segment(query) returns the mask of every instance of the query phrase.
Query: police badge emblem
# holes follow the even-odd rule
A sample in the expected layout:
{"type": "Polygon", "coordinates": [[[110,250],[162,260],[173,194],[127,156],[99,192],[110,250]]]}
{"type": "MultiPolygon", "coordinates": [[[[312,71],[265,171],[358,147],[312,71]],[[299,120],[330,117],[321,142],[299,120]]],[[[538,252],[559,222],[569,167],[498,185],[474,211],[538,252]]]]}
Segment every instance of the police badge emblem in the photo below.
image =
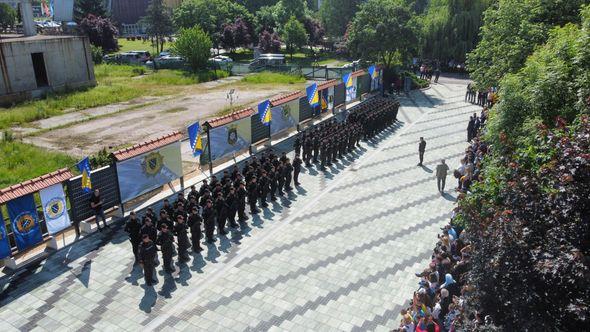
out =
{"type": "Polygon", "coordinates": [[[44,210],[45,214],[49,219],[54,220],[59,218],[64,214],[65,210],[65,203],[62,198],[58,197],[54,197],[56,198],[53,198],[45,205],[44,210]]]}
{"type": "Polygon", "coordinates": [[[143,170],[146,175],[150,176],[154,176],[160,173],[164,165],[163,160],[163,156],[158,152],[152,152],[147,155],[144,159],[141,165],[143,170]]]}
{"type": "Polygon", "coordinates": [[[238,140],[237,125],[231,125],[228,130],[228,136],[227,140],[228,144],[232,145],[232,146],[236,144],[238,140]]]}
{"type": "Polygon", "coordinates": [[[16,217],[15,220],[14,227],[15,225],[15,231],[22,235],[26,235],[27,234],[35,227],[36,223],[35,218],[29,213],[31,212],[23,212],[16,217]]]}

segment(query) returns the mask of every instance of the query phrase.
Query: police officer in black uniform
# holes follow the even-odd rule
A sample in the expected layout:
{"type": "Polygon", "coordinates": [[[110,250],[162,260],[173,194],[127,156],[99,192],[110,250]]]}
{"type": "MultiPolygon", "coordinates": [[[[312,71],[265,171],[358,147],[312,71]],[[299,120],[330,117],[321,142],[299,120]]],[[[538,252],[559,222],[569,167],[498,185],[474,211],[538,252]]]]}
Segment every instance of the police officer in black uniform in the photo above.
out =
{"type": "Polygon", "coordinates": [[[160,246],[160,249],[162,253],[163,266],[165,272],[172,273],[176,270],[173,266],[173,262],[174,242],[173,235],[169,230],[167,225],[162,225],[162,228],[159,234],[157,239],[156,244],[160,246]]]}
{"type": "Polygon", "coordinates": [[[194,206],[191,210],[188,220],[188,225],[190,229],[191,233],[192,250],[195,252],[199,252],[203,250],[200,245],[201,235],[201,230],[202,218],[199,214],[198,207],[194,206]]]}
{"type": "Polygon", "coordinates": [[[138,256],[139,258],[139,262],[142,266],[144,271],[144,275],[146,286],[152,286],[155,281],[153,277],[153,273],[155,268],[154,262],[156,258],[157,254],[157,249],[154,243],[146,233],[142,237],[142,242],[139,248],[138,256]]]}
{"type": "Polygon", "coordinates": [[[128,233],[129,239],[131,243],[134,256],[135,260],[135,264],[139,262],[138,250],[141,243],[141,235],[140,231],[142,227],[134,211],[130,213],[129,219],[126,224],[124,230],[128,233]]]}

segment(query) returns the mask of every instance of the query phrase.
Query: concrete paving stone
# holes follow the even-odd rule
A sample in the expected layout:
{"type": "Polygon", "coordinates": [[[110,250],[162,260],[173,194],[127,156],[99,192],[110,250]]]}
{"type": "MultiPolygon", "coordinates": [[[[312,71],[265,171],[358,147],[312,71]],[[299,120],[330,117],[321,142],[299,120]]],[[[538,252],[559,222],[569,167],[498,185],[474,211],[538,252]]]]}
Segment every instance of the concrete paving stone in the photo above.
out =
{"type": "MultiPolygon", "coordinates": [[[[432,175],[417,166],[416,146],[419,135],[427,138],[426,164],[432,170],[440,158],[446,158],[451,168],[455,166],[465,148],[463,131],[473,106],[462,103],[467,81],[443,77],[440,83],[427,90],[411,92],[410,97],[401,97],[400,119],[410,120],[376,145],[363,144],[364,151],[354,162],[356,172],[350,166],[351,160],[335,166],[324,176],[305,169],[300,178],[307,193],[292,200],[289,208],[261,215],[261,227],[252,225],[249,234],[226,250],[219,248],[215,258],[208,252],[203,254],[205,265],[199,270],[180,270],[189,278],[183,283],[175,274],[175,287],[168,298],[158,295],[151,299],[146,298],[142,277],[133,277],[132,255],[124,234],[116,234],[106,246],[100,246],[101,236],[90,237],[73,248],[80,251],[76,260],[68,263],[71,272],[66,272],[50,257],[46,264],[33,271],[26,282],[3,296],[0,320],[18,328],[27,324],[38,308],[53,302],[33,328],[42,328],[55,325],[66,330],[77,330],[90,321],[95,330],[173,330],[242,331],[247,329],[305,331],[347,331],[375,318],[390,307],[407,302],[418,285],[414,274],[428,264],[428,257],[418,258],[419,253],[426,253],[434,247],[437,233],[448,219],[441,217],[453,209],[453,203],[436,195],[436,182],[432,175]],[[79,273],[90,258],[92,263],[87,284],[77,277],[70,281],[72,273],[79,273]],[[55,301],[51,295],[67,283],[67,290],[55,301]],[[143,306],[152,299],[156,302],[150,310],[143,306]],[[102,312],[97,322],[91,312],[102,312]]],[[[389,320],[376,328],[389,331],[397,326],[397,320],[389,320]]],[[[159,267],[156,291],[160,291],[165,283],[159,267]]]]}

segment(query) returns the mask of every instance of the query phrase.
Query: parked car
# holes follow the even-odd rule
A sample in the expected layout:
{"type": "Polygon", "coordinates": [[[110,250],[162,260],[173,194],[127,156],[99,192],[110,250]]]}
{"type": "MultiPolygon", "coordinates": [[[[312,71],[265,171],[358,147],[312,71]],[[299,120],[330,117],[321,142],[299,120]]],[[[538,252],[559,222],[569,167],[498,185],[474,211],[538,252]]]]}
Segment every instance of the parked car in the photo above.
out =
{"type": "Polygon", "coordinates": [[[133,53],[138,55],[139,57],[140,62],[141,62],[145,63],[146,61],[151,60],[151,55],[149,51],[139,50],[134,50],[127,53],[133,53]]]}
{"type": "Polygon", "coordinates": [[[233,58],[232,60],[230,57],[222,55],[218,55],[214,57],[209,59],[209,61],[212,61],[218,63],[229,63],[233,62],[233,58]]]}

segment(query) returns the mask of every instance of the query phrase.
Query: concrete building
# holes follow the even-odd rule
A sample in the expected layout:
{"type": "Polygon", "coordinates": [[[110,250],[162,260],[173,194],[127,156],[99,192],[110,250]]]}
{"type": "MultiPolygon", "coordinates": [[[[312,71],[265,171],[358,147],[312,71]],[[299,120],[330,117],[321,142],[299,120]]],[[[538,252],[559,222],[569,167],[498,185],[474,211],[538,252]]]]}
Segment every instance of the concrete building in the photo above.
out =
{"type": "Polygon", "coordinates": [[[27,37],[11,37],[4,36],[0,41],[0,104],[9,105],[15,102],[39,97],[49,92],[66,90],[95,85],[94,71],[88,38],[79,36],[54,36],[38,35],[27,37]]]}

